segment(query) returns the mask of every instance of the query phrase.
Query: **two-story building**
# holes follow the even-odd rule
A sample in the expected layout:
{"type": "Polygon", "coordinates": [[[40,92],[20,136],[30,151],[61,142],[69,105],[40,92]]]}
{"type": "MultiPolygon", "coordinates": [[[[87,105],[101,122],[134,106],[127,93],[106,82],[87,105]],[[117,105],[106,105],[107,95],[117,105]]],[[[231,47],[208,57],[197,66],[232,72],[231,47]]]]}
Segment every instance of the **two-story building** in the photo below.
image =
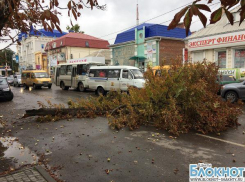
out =
{"type": "Polygon", "coordinates": [[[186,38],[186,33],[182,23],[180,26],[172,30],[167,30],[168,27],[164,25],[144,23],[140,25],[119,34],[117,36],[114,44],[110,46],[111,51],[112,65],[127,65],[134,66],[138,67],[143,70],[146,70],[147,65],[154,66],[163,65],[167,65],[171,64],[171,59],[175,59],[179,56],[182,60],[183,53],[183,49],[185,48],[184,38],[186,38]]]}
{"type": "Polygon", "coordinates": [[[50,42],[46,44],[45,50],[50,61],[50,67],[56,66],[56,65],[61,63],[65,63],[70,59],[76,59],[85,57],[91,54],[100,50],[107,49],[108,51],[109,47],[109,42],[106,40],[100,39],[86,34],[71,32],[67,34],[50,42]]]}

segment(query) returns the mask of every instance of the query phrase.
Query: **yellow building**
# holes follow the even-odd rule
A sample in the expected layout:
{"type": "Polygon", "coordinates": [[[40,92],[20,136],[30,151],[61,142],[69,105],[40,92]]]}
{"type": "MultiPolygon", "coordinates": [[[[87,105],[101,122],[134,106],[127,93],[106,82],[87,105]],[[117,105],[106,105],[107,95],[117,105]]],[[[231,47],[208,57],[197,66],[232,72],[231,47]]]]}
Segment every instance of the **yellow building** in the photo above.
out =
{"type": "Polygon", "coordinates": [[[42,52],[36,52],[35,55],[35,60],[36,68],[34,69],[39,70],[46,70],[44,71],[48,72],[48,67],[47,54],[42,52]]]}

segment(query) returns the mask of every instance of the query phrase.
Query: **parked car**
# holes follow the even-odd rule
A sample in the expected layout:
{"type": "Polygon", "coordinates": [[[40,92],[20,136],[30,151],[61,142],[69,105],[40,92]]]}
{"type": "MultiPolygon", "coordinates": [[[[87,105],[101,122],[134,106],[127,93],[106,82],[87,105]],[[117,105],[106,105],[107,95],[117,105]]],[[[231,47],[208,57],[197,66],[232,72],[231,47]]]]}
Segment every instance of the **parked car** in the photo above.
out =
{"type": "Polygon", "coordinates": [[[12,77],[7,77],[7,82],[11,85],[13,85],[14,81],[14,78],[12,77]]]}
{"type": "Polygon", "coordinates": [[[232,102],[236,102],[238,99],[245,100],[245,81],[238,83],[236,83],[228,84],[221,87],[221,97],[232,102]]]}
{"type": "Polygon", "coordinates": [[[21,75],[15,75],[14,77],[14,81],[13,86],[15,87],[16,86],[20,87],[20,85],[22,85],[21,79],[21,75]]]}
{"type": "Polygon", "coordinates": [[[8,101],[11,101],[12,100],[14,96],[9,85],[7,81],[7,78],[3,77],[0,77],[0,98],[2,98],[8,101]]]}
{"type": "Polygon", "coordinates": [[[220,87],[219,92],[218,90],[218,95],[220,95],[221,91],[221,87],[224,85],[232,83],[239,83],[242,81],[236,80],[236,78],[232,75],[217,75],[217,82],[219,83],[220,87]]]}

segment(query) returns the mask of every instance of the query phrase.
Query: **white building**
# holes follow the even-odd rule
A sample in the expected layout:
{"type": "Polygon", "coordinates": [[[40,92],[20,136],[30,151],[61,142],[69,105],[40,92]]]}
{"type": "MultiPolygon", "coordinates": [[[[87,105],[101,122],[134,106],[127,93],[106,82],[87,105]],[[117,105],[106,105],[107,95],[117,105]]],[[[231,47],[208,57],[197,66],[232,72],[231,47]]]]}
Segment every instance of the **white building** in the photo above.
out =
{"type": "Polygon", "coordinates": [[[56,30],[55,30],[52,32],[48,32],[43,29],[39,29],[41,30],[32,30],[28,35],[24,33],[20,34],[19,37],[19,41],[21,44],[22,45],[17,45],[17,53],[19,57],[19,70],[32,69],[36,69],[35,57],[35,53],[38,52],[45,52],[44,50],[47,43],[53,40],[57,37],[60,37],[66,34],[66,33],[61,34],[61,33],[56,30]]]}
{"type": "Polygon", "coordinates": [[[188,48],[189,58],[192,62],[203,61],[204,59],[208,61],[215,62],[219,67],[224,69],[233,68],[240,68],[245,69],[245,21],[239,27],[240,16],[238,11],[240,7],[236,7],[231,11],[234,17],[234,25],[230,24],[224,12],[220,21],[215,24],[211,24],[204,28],[196,32],[190,36],[185,39],[186,43],[186,48],[188,48]]]}

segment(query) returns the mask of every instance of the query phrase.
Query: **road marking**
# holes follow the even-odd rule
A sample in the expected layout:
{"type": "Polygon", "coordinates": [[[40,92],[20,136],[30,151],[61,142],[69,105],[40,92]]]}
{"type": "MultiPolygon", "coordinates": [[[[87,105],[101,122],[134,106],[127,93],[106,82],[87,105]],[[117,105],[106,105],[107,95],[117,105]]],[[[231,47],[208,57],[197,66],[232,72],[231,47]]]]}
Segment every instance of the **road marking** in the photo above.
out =
{"type": "Polygon", "coordinates": [[[244,147],[245,149],[245,145],[244,145],[237,143],[225,140],[213,137],[201,134],[196,133],[196,135],[211,139],[219,141],[230,144],[235,145],[240,147],[244,147]]]}

